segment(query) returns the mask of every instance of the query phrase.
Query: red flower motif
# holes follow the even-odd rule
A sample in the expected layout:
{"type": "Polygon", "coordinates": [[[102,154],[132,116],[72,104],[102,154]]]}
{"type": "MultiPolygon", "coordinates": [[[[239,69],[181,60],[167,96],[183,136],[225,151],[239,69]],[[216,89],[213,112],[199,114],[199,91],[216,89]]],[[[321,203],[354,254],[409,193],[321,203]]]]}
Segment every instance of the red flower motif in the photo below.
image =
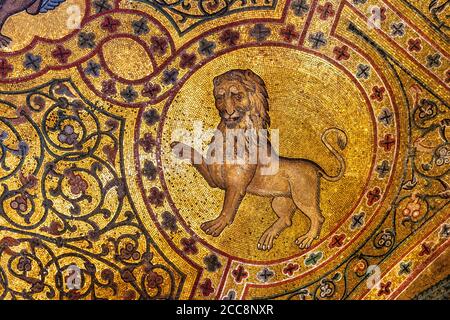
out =
{"type": "Polygon", "coordinates": [[[417,52],[421,51],[422,48],[421,41],[420,39],[409,39],[408,42],[408,50],[412,52],[416,51],[417,52]]]}
{"type": "Polygon", "coordinates": [[[114,80],[110,79],[111,80],[106,80],[102,82],[102,93],[106,95],[115,95],[117,92],[116,86],[116,82],[114,80]]]}
{"type": "Polygon", "coordinates": [[[13,70],[13,65],[9,64],[7,60],[2,58],[1,60],[0,58],[0,77],[2,78],[6,78],[8,74],[12,72],[13,70]]]}
{"type": "Polygon", "coordinates": [[[374,86],[373,89],[372,93],[370,97],[373,100],[382,101],[384,97],[385,89],[386,88],[382,87],[374,86]]]}
{"type": "Polygon", "coordinates": [[[151,99],[155,99],[160,92],[161,92],[161,88],[159,84],[156,84],[148,83],[146,84],[145,84],[143,89],[141,92],[142,96],[147,97],[151,99]]]}
{"type": "Polygon", "coordinates": [[[391,134],[386,134],[383,139],[383,140],[380,141],[379,144],[380,147],[383,147],[386,152],[390,151],[394,146],[395,144],[395,139],[393,135],[391,134]]]}
{"type": "Polygon", "coordinates": [[[212,285],[212,281],[208,278],[209,279],[205,279],[205,280],[201,285],[200,283],[199,287],[201,291],[203,296],[208,296],[214,292],[214,288],[212,285]]]}
{"type": "Polygon", "coordinates": [[[240,33],[236,31],[230,29],[226,29],[228,30],[223,31],[219,39],[220,42],[229,46],[233,46],[236,45],[240,37],[240,33]]]}
{"type": "Polygon", "coordinates": [[[333,52],[335,55],[336,60],[340,61],[343,60],[348,60],[350,57],[349,49],[348,46],[344,45],[341,47],[336,46],[333,51],[333,52]]]}
{"type": "Polygon", "coordinates": [[[155,272],[154,271],[150,271],[147,275],[147,283],[148,287],[152,289],[156,288],[163,283],[163,277],[155,272]]]}
{"type": "Polygon", "coordinates": [[[144,152],[148,153],[152,152],[153,148],[156,144],[156,140],[153,138],[152,134],[148,132],[149,133],[145,133],[144,137],[139,140],[139,145],[143,147],[144,152]]]}
{"type": "Polygon", "coordinates": [[[69,180],[68,182],[71,188],[71,193],[75,194],[73,195],[78,195],[82,193],[84,194],[86,191],[88,187],[88,185],[87,181],[82,178],[81,175],[75,174],[72,172],[70,172],[65,175],[67,176],[69,180]]]}
{"type": "Polygon", "coordinates": [[[106,16],[101,24],[101,28],[111,33],[116,32],[119,27],[121,24],[121,22],[119,20],[115,19],[110,16],[106,16]]]}
{"type": "Polygon", "coordinates": [[[367,193],[367,204],[370,206],[377,202],[381,199],[381,191],[379,187],[375,187],[375,188],[367,193]]]}
{"type": "Polygon", "coordinates": [[[180,67],[184,69],[193,67],[195,63],[197,58],[195,54],[193,54],[183,53],[180,58],[180,67]]]}
{"type": "Polygon", "coordinates": [[[149,202],[157,207],[162,206],[162,203],[163,205],[165,195],[163,191],[158,191],[160,190],[156,187],[153,187],[150,189],[149,202]]]}
{"type": "Polygon", "coordinates": [[[27,203],[27,199],[24,195],[20,195],[16,197],[11,201],[10,206],[10,207],[18,212],[26,212],[28,208],[27,203]]]}
{"type": "Polygon", "coordinates": [[[196,241],[193,239],[182,238],[181,241],[182,246],[183,244],[183,252],[186,254],[195,254],[199,251],[198,250],[196,246],[196,241]]]}
{"type": "Polygon", "coordinates": [[[51,53],[54,58],[61,64],[65,64],[68,62],[68,58],[71,56],[72,52],[70,49],[67,49],[62,46],[63,45],[58,45],[51,53]]]}
{"type": "Polygon", "coordinates": [[[291,24],[290,24],[280,30],[280,34],[286,42],[291,42],[296,39],[298,39],[300,35],[299,33],[295,31],[295,26],[291,24]]]}
{"type": "Polygon", "coordinates": [[[320,5],[317,10],[320,14],[320,16],[319,16],[321,20],[326,20],[330,17],[332,17],[335,13],[333,6],[330,2],[328,2],[324,4],[326,5],[320,5]]]}
{"type": "Polygon", "coordinates": [[[421,245],[421,249],[422,247],[420,254],[419,252],[419,256],[429,255],[431,254],[433,250],[431,244],[427,243],[422,243],[421,245]]]}
{"type": "Polygon", "coordinates": [[[392,283],[393,282],[389,281],[386,283],[382,283],[380,284],[380,288],[378,292],[378,296],[385,295],[389,295],[391,292],[391,287],[392,283]]]}
{"type": "Polygon", "coordinates": [[[289,276],[292,276],[296,270],[297,271],[299,269],[299,265],[297,263],[293,263],[289,262],[283,269],[283,273],[289,276]]]}
{"type": "Polygon", "coordinates": [[[407,204],[403,211],[403,215],[407,221],[408,220],[417,221],[423,212],[421,212],[421,199],[417,196],[417,192],[415,192],[411,195],[410,199],[407,204]]]}
{"type": "Polygon", "coordinates": [[[152,36],[150,40],[151,44],[151,50],[156,53],[160,55],[162,55],[166,52],[168,47],[168,43],[166,39],[161,37],[153,36],[152,36]]]}
{"type": "Polygon", "coordinates": [[[232,271],[232,275],[237,283],[239,283],[241,282],[249,276],[248,272],[245,269],[242,265],[239,265],[236,269],[232,271]]]}
{"type": "Polygon", "coordinates": [[[330,248],[341,247],[343,244],[346,237],[346,235],[345,234],[341,234],[337,235],[337,234],[333,236],[329,245],[330,248]]]}

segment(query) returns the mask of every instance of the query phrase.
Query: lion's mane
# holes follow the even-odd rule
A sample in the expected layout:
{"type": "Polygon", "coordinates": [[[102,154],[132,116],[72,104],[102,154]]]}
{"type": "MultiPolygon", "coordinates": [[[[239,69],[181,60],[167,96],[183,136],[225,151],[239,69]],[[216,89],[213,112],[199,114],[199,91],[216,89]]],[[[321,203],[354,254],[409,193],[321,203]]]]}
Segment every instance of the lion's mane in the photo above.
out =
{"type": "MultiPolygon", "coordinates": [[[[264,80],[252,71],[251,70],[233,69],[214,78],[214,86],[217,87],[224,80],[234,80],[238,81],[246,87],[249,93],[250,107],[250,116],[253,125],[253,129],[268,129],[270,125],[269,107],[268,94],[264,80]]],[[[244,129],[250,129],[249,127],[244,129]]]]}

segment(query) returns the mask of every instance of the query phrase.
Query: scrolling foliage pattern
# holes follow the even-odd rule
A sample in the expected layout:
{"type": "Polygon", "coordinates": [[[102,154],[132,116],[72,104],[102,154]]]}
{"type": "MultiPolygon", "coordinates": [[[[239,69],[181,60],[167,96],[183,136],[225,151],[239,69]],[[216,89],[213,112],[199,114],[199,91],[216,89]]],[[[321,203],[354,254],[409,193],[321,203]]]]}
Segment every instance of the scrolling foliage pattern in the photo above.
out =
{"type": "Polygon", "coordinates": [[[180,35],[187,33],[197,26],[207,21],[232,14],[253,10],[263,10],[274,9],[277,4],[277,0],[264,0],[260,1],[254,0],[177,0],[173,1],[169,0],[138,0],[155,8],[166,16],[180,35]]]}
{"type": "Polygon", "coordinates": [[[19,298],[33,299],[58,298],[78,299],[87,297],[93,299],[111,298],[120,299],[132,299],[175,298],[179,293],[177,289],[184,278],[183,274],[168,262],[164,258],[141,223],[130,200],[125,182],[121,148],[124,129],[124,119],[107,113],[84,99],[70,80],[56,80],[25,92],[0,92],[0,101],[3,112],[0,116],[0,219],[5,221],[0,227],[0,298],[14,299],[19,298]],[[76,268],[80,271],[76,278],[80,285],[70,288],[65,284],[76,268]]]}
{"type": "MultiPolygon", "coordinates": [[[[404,102],[408,109],[408,151],[406,157],[406,164],[396,197],[389,210],[385,212],[383,220],[374,230],[369,238],[348,258],[327,274],[315,281],[285,293],[269,297],[306,300],[311,299],[319,300],[356,298],[353,294],[364,285],[373,290],[375,296],[388,298],[392,291],[392,281],[376,282],[380,280],[374,277],[377,267],[388,261],[400,247],[411,245],[411,238],[437,215],[445,216],[450,202],[450,186],[448,182],[450,175],[450,105],[435,92],[409,73],[404,66],[354,25],[350,23],[348,29],[372,46],[394,73],[403,94],[404,102]]],[[[427,236],[420,245],[419,256],[428,256],[449,239],[448,224],[444,223],[435,236],[427,236]]],[[[414,266],[412,261],[401,261],[397,276],[408,276],[414,266]]]]}

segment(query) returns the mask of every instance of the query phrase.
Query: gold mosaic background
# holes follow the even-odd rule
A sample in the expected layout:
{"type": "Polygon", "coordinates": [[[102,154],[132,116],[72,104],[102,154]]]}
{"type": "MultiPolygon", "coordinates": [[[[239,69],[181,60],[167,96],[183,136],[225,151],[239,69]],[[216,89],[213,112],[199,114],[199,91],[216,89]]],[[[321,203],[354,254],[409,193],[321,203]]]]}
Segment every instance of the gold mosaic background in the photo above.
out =
{"type": "Polygon", "coordinates": [[[8,18],[0,30],[0,133],[0,299],[401,299],[443,299],[447,294],[449,269],[450,199],[450,5],[449,1],[377,0],[330,0],[182,1],[62,0],[40,1],[40,14],[7,14],[15,4],[7,0],[0,9],[8,18]],[[308,249],[300,249],[293,241],[309,229],[309,220],[297,211],[291,227],[281,234],[270,251],[257,250],[258,237],[277,219],[269,199],[246,194],[233,224],[216,238],[203,233],[200,224],[219,215],[225,192],[211,188],[193,167],[175,162],[170,148],[174,131],[181,127],[193,132],[195,121],[202,121],[204,129],[215,129],[220,119],[214,104],[213,78],[233,68],[252,70],[264,80],[269,96],[271,128],[280,130],[280,155],[314,161],[329,172],[337,172],[338,164],[321,141],[321,134],[329,127],[342,128],[349,140],[343,154],[348,166],[341,181],[320,183],[320,204],[325,220],[320,238],[308,249]],[[80,280],[75,289],[69,285],[77,274],[80,280]]]}

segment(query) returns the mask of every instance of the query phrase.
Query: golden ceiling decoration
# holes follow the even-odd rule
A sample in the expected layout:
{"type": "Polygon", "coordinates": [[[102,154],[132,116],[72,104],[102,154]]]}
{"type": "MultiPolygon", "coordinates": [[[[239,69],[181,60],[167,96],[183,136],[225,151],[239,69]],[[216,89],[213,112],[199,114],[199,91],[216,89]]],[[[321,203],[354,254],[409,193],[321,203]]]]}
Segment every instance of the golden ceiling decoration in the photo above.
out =
{"type": "Polygon", "coordinates": [[[445,286],[448,281],[450,218],[450,1],[401,0],[128,0],[4,0],[0,9],[0,184],[0,299],[412,299],[443,298],[429,287],[445,286]],[[278,152],[282,156],[276,176],[260,175],[260,166],[191,165],[173,155],[178,140],[189,146],[189,137],[203,129],[202,142],[193,147],[205,157],[215,127],[225,132],[235,127],[258,126],[278,131],[278,152]],[[174,139],[180,128],[185,133],[174,139]]]}

